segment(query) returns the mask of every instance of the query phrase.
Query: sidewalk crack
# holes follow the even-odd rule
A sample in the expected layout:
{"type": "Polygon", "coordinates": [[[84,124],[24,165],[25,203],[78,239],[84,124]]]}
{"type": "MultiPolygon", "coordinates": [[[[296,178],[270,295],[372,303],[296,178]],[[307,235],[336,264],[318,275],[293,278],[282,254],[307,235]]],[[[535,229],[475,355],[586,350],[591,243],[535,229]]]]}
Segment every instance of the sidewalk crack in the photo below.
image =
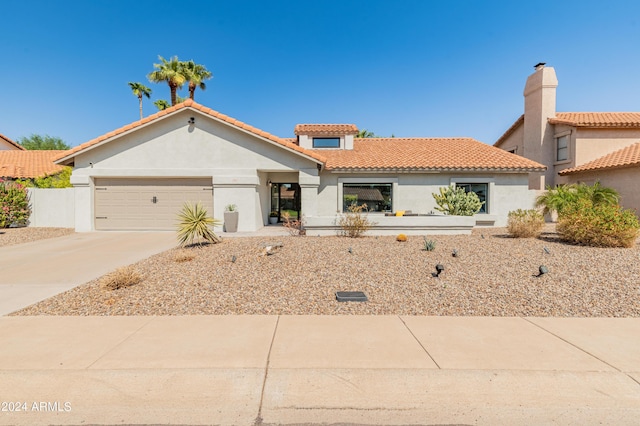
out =
{"type": "Polygon", "coordinates": [[[263,423],[262,413],[262,409],[266,384],[268,376],[270,362],[270,358],[278,327],[280,318],[280,315],[278,315],[274,329],[268,353],[265,368],[265,372],[261,392],[258,413],[254,422],[254,426],[261,426],[263,423]]]}
{"type": "Polygon", "coordinates": [[[399,316],[398,317],[405,327],[424,351],[434,363],[437,367],[438,369],[442,369],[441,367],[425,347],[415,335],[402,318],[403,317],[399,316]]]}
{"type": "Polygon", "coordinates": [[[535,326],[557,338],[572,346],[582,352],[592,357],[606,365],[607,365],[619,372],[625,373],[622,370],[586,350],[566,339],[558,335],[538,324],[532,321],[525,317],[519,317],[522,319],[535,326]]]}

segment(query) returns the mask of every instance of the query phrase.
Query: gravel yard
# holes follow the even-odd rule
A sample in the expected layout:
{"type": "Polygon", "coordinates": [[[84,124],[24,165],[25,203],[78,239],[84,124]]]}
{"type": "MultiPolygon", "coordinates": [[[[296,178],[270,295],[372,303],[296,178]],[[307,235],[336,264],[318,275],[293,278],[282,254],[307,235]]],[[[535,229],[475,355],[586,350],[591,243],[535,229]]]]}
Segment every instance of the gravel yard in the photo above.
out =
{"type": "Polygon", "coordinates": [[[33,227],[25,227],[23,228],[4,228],[0,229],[0,247],[5,246],[24,243],[39,240],[57,237],[71,234],[75,232],[73,228],[55,228],[33,227]]]}
{"type": "Polygon", "coordinates": [[[133,265],[143,278],[140,284],[116,290],[104,290],[97,280],[19,311],[13,315],[185,315],[216,314],[370,314],[495,316],[640,316],[640,245],[630,249],[605,249],[569,245],[560,241],[550,224],[539,239],[510,239],[504,228],[476,229],[471,236],[428,236],[437,242],[435,251],[423,251],[423,237],[409,236],[408,242],[398,242],[391,236],[353,239],[342,237],[276,237],[228,238],[218,245],[170,250],[133,265]],[[364,291],[370,302],[336,302],[335,291],[364,291]],[[264,245],[278,242],[284,244],[272,255],[262,255],[264,245]],[[549,274],[533,277],[542,263],[548,267],[549,274]],[[446,269],[438,278],[432,276],[438,262],[446,269]],[[192,260],[181,259],[185,254],[195,256],[192,260]],[[456,257],[451,256],[454,249],[460,254],[456,257]]]}

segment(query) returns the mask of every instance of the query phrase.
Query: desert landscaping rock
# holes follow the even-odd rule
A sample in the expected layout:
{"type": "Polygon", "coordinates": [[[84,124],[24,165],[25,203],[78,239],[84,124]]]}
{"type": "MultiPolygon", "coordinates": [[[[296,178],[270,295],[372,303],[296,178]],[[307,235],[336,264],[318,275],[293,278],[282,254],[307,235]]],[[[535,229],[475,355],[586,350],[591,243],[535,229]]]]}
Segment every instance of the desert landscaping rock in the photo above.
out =
{"type": "Polygon", "coordinates": [[[423,237],[409,236],[407,242],[397,242],[394,236],[365,237],[355,239],[344,237],[284,237],[276,256],[261,255],[269,241],[263,237],[229,238],[218,244],[170,250],[132,265],[142,277],[142,282],[131,287],[110,291],[102,288],[96,280],[19,311],[13,315],[131,315],[320,314],[324,315],[363,314],[493,316],[523,316],[640,317],[640,245],[629,249],[596,248],[572,245],[561,242],[550,224],[539,239],[515,239],[508,236],[504,228],[474,230],[472,235],[428,236],[437,242],[434,252],[424,251],[423,237]],[[364,291],[369,302],[337,302],[336,291],[364,291]],[[175,256],[186,251],[193,254],[193,260],[178,262],[175,256]],[[431,277],[438,263],[445,268],[438,278],[431,277]],[[549,269],[548,273],[536,278],[542,263],[549,269]],[[464,255],[451,257],[454,248],[464,255]]]}
{"type": "Polygon", "coordinates": [[[57,237],[71,234],[75,232],[73,228],[56,228],[34,227],[26,227],[22,228],[0,228],[0,247],[3,246],[26,243],[28,242],[57,237]]]}

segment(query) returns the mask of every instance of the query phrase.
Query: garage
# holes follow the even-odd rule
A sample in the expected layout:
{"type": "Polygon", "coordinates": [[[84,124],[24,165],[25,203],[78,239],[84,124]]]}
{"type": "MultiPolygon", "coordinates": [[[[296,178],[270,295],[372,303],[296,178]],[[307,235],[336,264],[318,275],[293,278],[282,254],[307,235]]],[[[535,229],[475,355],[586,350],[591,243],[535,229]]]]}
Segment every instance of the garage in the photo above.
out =
{"type": "Polygon", "coordinates": [[[185,202],[201,202],[211,217],[213,210],[213,195],[212,178],[96,178],[94,193],[95,230],[176,230],[178,212],[182,209],[185,202]]]}

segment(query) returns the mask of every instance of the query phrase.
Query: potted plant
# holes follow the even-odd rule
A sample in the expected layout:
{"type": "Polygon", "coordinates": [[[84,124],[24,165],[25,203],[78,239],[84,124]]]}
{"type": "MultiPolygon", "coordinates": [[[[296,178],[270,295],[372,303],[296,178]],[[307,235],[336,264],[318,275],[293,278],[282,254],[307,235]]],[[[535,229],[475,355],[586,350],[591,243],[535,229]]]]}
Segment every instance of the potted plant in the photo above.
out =
{"type": "Polygon", "coordinates": [[[237,232],[238,227],[238,223],[239,213],[235,204],[230,204],[225,207],[224,218],[224,228],[226,232],[237,232]]]}
{"type": "Polygon", "coordinates": [[[277,211],[274,210],[270,212],[269,219],[269,223],[272,224],[277,224],[279,215],[277,211]]]}

